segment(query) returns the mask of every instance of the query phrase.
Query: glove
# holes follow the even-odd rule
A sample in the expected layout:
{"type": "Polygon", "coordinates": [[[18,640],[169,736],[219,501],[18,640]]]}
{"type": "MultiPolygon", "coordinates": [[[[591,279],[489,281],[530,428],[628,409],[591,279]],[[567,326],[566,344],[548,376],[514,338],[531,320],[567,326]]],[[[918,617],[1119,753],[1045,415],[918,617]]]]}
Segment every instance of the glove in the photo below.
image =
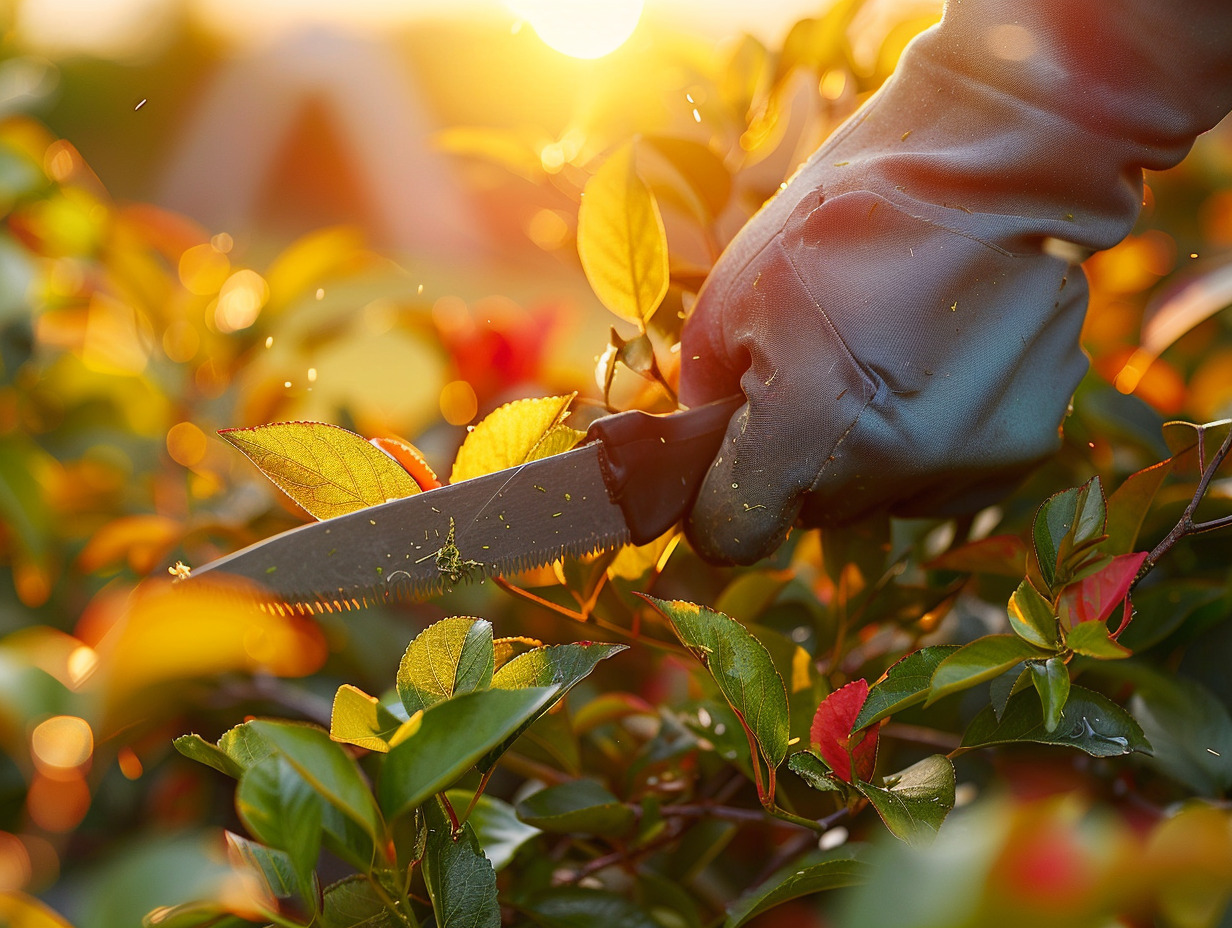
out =
{"type": "Polygon", "coordinates": [[[997,500],[1060,444],[1059,426],[1087,363],[1078,342],[1089,291],[1078,261],[1128,235],[1142,203],[1142,168],[1163,169],[1180,162],[1196,138],[1232,108],[1232,3],[1225,1],[1075,0],[950,0],[941,23],[912,42],[892,79],[825,143],[731,243],[704,284],[682,334],[681,399],[690,406],[742,392],[748,402],[734,415],[685,527],[701,556],[717,562],[750,563],[774,551],[794,523],[834,526],[886,508],[894,514],[943,516],[974,511],[997,500]]]}

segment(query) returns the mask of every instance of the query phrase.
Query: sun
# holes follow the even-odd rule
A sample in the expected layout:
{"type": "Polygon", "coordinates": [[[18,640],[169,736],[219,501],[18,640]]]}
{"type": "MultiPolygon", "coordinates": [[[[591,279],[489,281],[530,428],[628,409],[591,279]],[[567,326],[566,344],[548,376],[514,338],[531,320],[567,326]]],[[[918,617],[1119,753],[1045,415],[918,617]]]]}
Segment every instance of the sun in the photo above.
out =
{"type": "Polygon", "coordinates": [[[617,49],[629,38],[639,21],[644,5],[643,0],[507,0],[511,9],[526,20],[545,43],[563,54],[582,59],[599,58],[617,49]]]}

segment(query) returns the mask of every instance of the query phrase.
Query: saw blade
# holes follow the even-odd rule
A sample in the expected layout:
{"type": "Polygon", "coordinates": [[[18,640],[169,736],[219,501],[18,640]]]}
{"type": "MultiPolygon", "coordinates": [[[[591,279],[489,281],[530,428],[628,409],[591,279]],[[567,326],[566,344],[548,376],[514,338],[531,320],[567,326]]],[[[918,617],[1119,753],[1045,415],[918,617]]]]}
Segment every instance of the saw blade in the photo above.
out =
{"type": "Polygon", "coordinates": [[[627,543],[630,534],[620,507],[610,500],[601,469],[598,441],[568,452],[290,530],[192,571],[191,578],[237,576],[256,583],[267,592],[271,603],[298,612],[329,612],[356,609],[379,602],[427,597],[463,582],[544,566],[564,556],[583,556],[627,543]]]}

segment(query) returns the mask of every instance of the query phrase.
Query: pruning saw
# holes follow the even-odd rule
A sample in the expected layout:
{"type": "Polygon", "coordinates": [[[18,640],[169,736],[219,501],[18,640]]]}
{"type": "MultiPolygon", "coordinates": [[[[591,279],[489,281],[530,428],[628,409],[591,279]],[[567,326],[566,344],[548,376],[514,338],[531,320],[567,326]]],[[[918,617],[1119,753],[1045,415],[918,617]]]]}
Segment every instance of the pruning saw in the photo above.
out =
{"type": "Polygon", "coordinates": [[[579,446],[570,451],[289,530],[192,570],[190,579],[236,577],[258,585],[276,607],[303,613],[346,611],[387,601],[424,598],[461,582],[540,567],[565,556],[581,557],[628,543],[644,544],[661,535],[685,515],[721,445],[730,417],[745,400],[741,395],[665,416],[632,410],[596,419],[579,446]]]}

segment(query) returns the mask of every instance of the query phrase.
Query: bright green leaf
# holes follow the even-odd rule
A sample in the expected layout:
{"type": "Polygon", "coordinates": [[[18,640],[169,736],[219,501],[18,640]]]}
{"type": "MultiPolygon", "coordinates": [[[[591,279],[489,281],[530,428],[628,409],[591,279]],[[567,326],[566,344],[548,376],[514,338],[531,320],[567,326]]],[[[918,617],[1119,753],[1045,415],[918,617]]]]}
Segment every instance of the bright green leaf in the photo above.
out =
{"type": "Polygon", "coordinates": [[[999,722],[990,706],[981,711],[969,725],[963,736],[962,747],[967,748],[1023,741],[1074,747],[1096,757],[1116,756],[1132,752],[1151,753],[1151,747],[1138,724],[1125,710],[1100,694],[1072,684],[1060,723],[1052,733],[1045,728],[1039,697],[1033,692],[1019,692],[1010,699],[999,722]]]}
{"type": "Polygon", "coordinates": [[[930,704],[946,695],[975,685],[998,675],[1023,660],[1048,658],[1052,653],[1036,647],[1016,635],[992,635],[977,639],[944,658],[934,671],[926,704],[930,704]]]}
{"type": "Polygon", "coordinates": [[[181,736],[174,739],[173,744],[178,752],[188,758],[209,766],[230,777],[238,779],[243,772],[243,768],[224,751],[194,733],[181,736]]]}
{"type": "Polygon", "coordinates": [[[578,217],[577,244],[582,267],[595,294],[608,309],[642,329],[658,307],[668,290],[669,276],[667,240],[662,218],[652,192],[637,174],[632,147],[627,144],[614,152],[586,184],[578,217]]]}
{"type": "Polygon", "coordinates": [[[932,841],[945,818],[953,808],[955,800],[955,774],[952,762],[943,755],[931,755],[895,775],[886,777],[884,788],[857,781],[855,785],[870,801],[889,830],[897,837],[909,844],[922,845],[932,841]]]}
{"type": "Polygon", "coordinates": [[[481,758],[558,698],[557,687],[538,687],[515,690],[493,689],[463,694],[435,705],[416,716],[418,723],[407,737],[386,755],[378,784],[378,794],[381,806],[390,820],[414,809],[435,793],[445,790],[481,758]]]}
{"type": "Polygon", "coordinates": [[[668,619],[678,638],[710,671],[725,698],[750,729],[767,763],[776,768],[786,756],[789,724],[787,693],[782,679],[777,672],[765,647],[738,622],[727,616],[687,602],[658,600],[652,597],[644,597],[668,619]]]}
{"type": "Polygon", "coordinates": [[[396,461],[360,436],[340,427],[318,422],[284,422],[254,427],[222,430],[219,435],[242,452],[273,482],[295,502],[316,519],[326,519],[421,492],[419,485],[396,461]]]}
{"type": "Polygon", "coordinates": [[[867,698],[854,724],[853,730],[857,731],[923,700],[928,693],[933,673],[942,661],[959,650],[959,646],[947,645],[938,645],[919,649],[905,656],[889,668],[884,679],[871,687],[867,698]]]}
{"type": "Polygon", "coordinates": [[[452,617],[435,622],[419,634],[409,645],[400,663],[397,675],[398,694],[409,715],[458,694],[486,688],[491,682],[494,664],[491,622],[467,617],[452,617]]]}
{"type": "Polygon", "coordinates": [[[348,684],[344,684],[337,691],[332,708],[330,728],[330,738],[335,741],[352,744],[369,750],[383,753],[388,751],[396,734],[403,723],[375,698],[348,684]]]}
{"type": "Polygon", "coordinates": [[[573,833],[615,836],[627,832],[634,819],[634,811],[594,780],[578,779],[545,788],[527,797],[517,804],[516,811],[520,820],[544,831],[559,833],[573,833]]]}
{"type": "MultiPolygon", "coordinates": [[[[503,800],[484,794],[475,803],[466,821],[474,830],[485,855],[497,873],[510,863],[518,849],[542,831],[519,820],[513,806],[503,800]]],[[[449,790],[445,796],[459,813],[471,804],[473,793],[465,790],[449,790]]]]}
{"type": "Polygon", "coordinates": [[[783,868],[729,906],[723,928],[738,928],[762,913],[791,900],[815,893],[855,885],[867,879],[868,864],[852,857],[850,849],[842,848],[827,855],[814,855],[828,858],[814,862],[800,861],[783,868]]]}
{"type": "Polygon", "coordinates": [[[1018,636],[1037,647],[1054,650],[1058,644],[1058,621],[1049,600],[1039,593],[1029,579],[1024,579],[1010,598],[1007,609],[1011,627],[1018,636]]]}
{"type": "Polygon", "coordinates": [[[518,689],[526,687],[553,687],[557,695],[478,762],[479,770],[488,771],[514,741],[559,699],[564,697],[573,687],[592,672],[600,661],[627,649],[626,645],[592,642],[539,647],[522,653],[503,664],[492,677],[492,689],[518,689]]]}
{"type": "Polygon", "coordinates": [[[237,811],[247,830],[261,842],[286,853],[291,859],[300,895],[307,900],[315,897],[312,889],[314,872],[322,839],[322,798],[298,773],[284,756],[276,754],[247,769],[240,778],[235,797],[237,811]]]}
{"type": "Polygon", "coordinates": [[[423,862],[424,877],[438,928],[499,928],[501,921],[495,874],[492,865],[484,856],[473,828],[467,823],[455,838],[451,833],[451,826],[437,800],[423,806],[429,834],[423,862]]]}
{"type": "Polygon", "coordinates": [[[1045,661],[1027,661],[1032,681],[1039,696],[1042,709],[1045,731],[1052,734],[1060,723],[1070,688],[1070,680],[1068,668],[1060,657],[1053,657],[1045,661]]]}
{"type": "Polygon", "coordinates": [[[383,824],[372,795],[355,762],[340,745],[329,740],[328,734],[321,729],[298,724],[261,720],[248,723],[254,732],[266,739],[329,804],[362,828],[373,841],[379,844],[383,831],[383,824]]]}
{"type": "Polygon", "coordinates": [[[1110,638],[1107,626],[1102,621],[1091,621],[1074,626],[1066,636],[1066,646],[1077,653],[1104,660],[1121,659],[1131,656],[1131,652],[1110,638]]]}

